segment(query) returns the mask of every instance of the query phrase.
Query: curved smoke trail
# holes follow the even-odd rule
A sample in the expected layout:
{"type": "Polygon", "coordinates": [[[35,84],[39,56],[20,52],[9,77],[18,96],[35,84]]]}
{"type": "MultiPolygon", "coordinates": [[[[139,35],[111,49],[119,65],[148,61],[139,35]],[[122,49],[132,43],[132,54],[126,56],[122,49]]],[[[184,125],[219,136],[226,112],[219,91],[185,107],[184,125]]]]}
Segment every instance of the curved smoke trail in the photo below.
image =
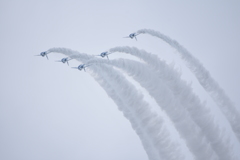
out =
{"type": "MultiPolygon", "coordinates": [[[[92,75],[94,78],[106,92],[113,100],[117,105],[119,110],[123,112],[124,116],[130,121],[132,127],[140,138],[140,139],[147,154],[150,160],[157,160],[159,156],[156,152],[151,143],[150,144],[148,139],[149,139],[146,135],[142,130],[142,129],[137,122],[137,121],[128,108],[122,100],[118,95],[117,93],[119,93],[107,82],[111,82],[111,80],[106,79],[106,77],[105,76],[101,76],[101,74],[96,74],[96,73],[98,70],[98,68],[95,68],[95,72],[93,69],[94,73],[92,75]]],[[[86,54],[77,52],[70,49],[64,48],[52,48],[47,51],[52,52],[61,53],[71,58],[76,59],[81,62],[84,63],[90,59],[95,57],[86,54]]],[[[101,71],[102,74],[105,72],[101,71]]]]}
{"type": "MultiPolygon", "coordinates": [[[[160,157],[156,155],[155,148],[151,147],[152,142],[156,148],[157,146],[158,151],[163,159],[182,159],[183,157],[181,153],[179,152],[177,144],[171,142],[167,130],[162,126],[163,120],[159,118],[156,114],[152,113],[147,103],[143,100],[143,96],[137,92],[135,88],[126,81],[124,77],[117,72],[111,68],[102,66],[97,68],[93,66],[92,68],[93,74],[92,74],[99,84],[104,88],[107,93],[114,101],[123,112],[125,116],[131,123],[134,129],[139,136],[150,159],[159,159],[160,157]],[[129,93],[127,95],[125,90],[128,89],[129,93]],[[110,81],[113,85],[107,85],[110,81]],[[150,143],[147,139],[152,139],[151,140],[150,143]],[[146,135],[149,135],[146,139],[146,135]]],[[[95,58],[93,56],[89,56],[85,54],[81,54],[75,51],[63,48],[53,48],[48,50],[51,52],[55,52],[62,53],[70,57],[78,60],[82,62],[85,62],[91,58],[95,58]]]]}
{"type": "Polygon", "coordinates": [[[204,67],[195,57],[176,41],[161,33],[153,30],[147,29],[143,29],[136,31],[139,33],[146,33],[148,34],[159,38],[166,42],[180,53],[181,58],[187,63],[187,65],[196,77],[205,90],[209,93],[224,115],[225,115],[229,122],[235,134],[239,141],[240,143],[240,114],[224,91],[218,84],[211,76],[209,72],[204,67]]]}
{"type": "MultiPolygon", "coordinates": [[[[224,136],[217,125],[215,124],[213,116],[210,113],[206,106],[201,104],[199,99],[192,91],[189,85],[184,81],[180,78],[180,74],[175,71],[164,62],[160,60],[157,56],[147,52],[143,50],[140,50],[134,47],[116,47],[109,50],[113,53],[116,52],[121,52],[130,54],[139,58],[146,62],[150,66],[142,67],[138,65],[140,64],[131,65],[130,66],[131,62],[125,63],[124,67],[127,66],[132,69],[133,68],[140,70],[143,74],[145,69],[146,70],[151,67],[151,71],[145,71],[148,74],[154,71],[156,76],[158,76],[159,81],[155,80],[154,84],[159,83],[161,79],[169,88],[173,93],[176,99],[180,101],[182,107],[186,109],[195,123],[200,127],[214,150],[219,156],[220,159],[233,159],[234,155],[231,148],[232,148],[231,144],[223,138],[224,136]]],[[[146,77],[151,77],[151,81],[155,75],[150,76],[150,75],[143,75],[146,77]]],[[[131,76],[139,72],[137,71],[132,71],[131,76]]],[[[116,62],[111,64],[114,65],[119,64],[116,62]]]]}
{"type": "Polygon", "coordinates": [[[135,91],[129,83],[123,84],[125,83],[122,76],[120,75],[116,76],[116,70],[109,71],[109,69],[105,68],[108,71],[102,76],[106,77],[110,77],[112,78],[107,78],[114,87],[122,99],[124,99],[124,104],[125,102],[127,106],[132,111],[130,112],[135,113],[136,119],[140,119],[140,127],[144,130],[151,140],[151,141],[157,149],[159,151],[160,155],[163,159],[176,159],[176,160],[182,157],[180,153],[178,153],[178,146],[176,146],[176,144],[171,143],[171,142],[168,131],[163,128],[162,123],[163,125],[163,120],[159,118],[156,114],[152,113],[147,104],[144,104],[142,95],[139,96],[137,91],[135,91]]]}
{"type": "MultiPolygon", "coordinates": [[[[111,82],[112,80],[108,78],[105,78],[108,76],[107,73],[103,72],[102,69],[106,69],[106,67],[102,66],[99,68],[97,68],[93,66],[95,68],[93,69],[94,73],[92,75],[95,79],[106,92],[113,100],[117,105],[120,111],[122,111],[124,115],[130,122],[132,127],[135,131],[139,137],[146,152],[150,160],[154,160],[161,159],[161,157],[159,155],[157,150],[156,150],[151,142],[151,139],[149,138],[147,134],[139,124],[140,123],[137,117],[132,112],[131,107],[130,110],[128,106],[125,102],[125,100],[122,100],[121,95],[119,95],[119,93],[112,84],[107,83],[110,81],[111,82]],[[98,73],[101,72],[101,74],[95,74],[98,73]]],[[[109,70],[109,66],[107,69],[108,70],[109,70]]]]}
{"type": "MultiPolygon", "coordinates": [[[[211,154],[213,159],[217,157],[214,153],[211,148],[212,147],[217,154],[219,159],[223,160],[227,160],[234,159],[232,151],[230,146],[223,138],[220,134],[221,133],[219,129],[213,121],[213,116],[210,115],[208,110],[203,107],[199,101],[194,101],[191,96],[185,97],[184,98],[179,95],[174,97],[169,94],[171,94],[163,84],[165,84],[164,80],[157,77],[155,72],[151,70],[149,66],[145,64],[130,60],[122,59],[109,61],[100,59],[99,60],[93,59],[95,60],[91,60],[86,64],[108,64],[119,68],[123,70],[128,73],[128,75],[133,77],[140,85],[146,89],[149,93],[157,102],[167,113],[169,117],[173,120],[175,126],[180,133],[183,138],[185,138],[189,148],[198,159],[211,159],[211,154]],[[190,110],[188,110],[190,115],[189,116],[182,104],[184,102],[192,106],[195,106],[190,110]],[[173,106],[169,105],[172,101],[179,102],[177,106],[173,106]],[[212,146],[210,148],[208,140],[212,146]],[[207,141],[204,141],[206,135],[207,141]],[[167,99],[170,101],[163,102],[167,99]],[[200,147],[204,150],[199,150],[200,147]],[[172,97],[171,100],[167,98],[172,97]],[[201,131],[197,128],[200,127],[201,131]],[[194,123],[192,120],[194,117],[194,123]],[[200,107],[201,109],[197,108],[200,107]]],[[[189,86],[182,86],[183,90],[182,92],[189,92],[189,86]]],[[[175,83],[176,80],[171,80],[175,83]]]]}

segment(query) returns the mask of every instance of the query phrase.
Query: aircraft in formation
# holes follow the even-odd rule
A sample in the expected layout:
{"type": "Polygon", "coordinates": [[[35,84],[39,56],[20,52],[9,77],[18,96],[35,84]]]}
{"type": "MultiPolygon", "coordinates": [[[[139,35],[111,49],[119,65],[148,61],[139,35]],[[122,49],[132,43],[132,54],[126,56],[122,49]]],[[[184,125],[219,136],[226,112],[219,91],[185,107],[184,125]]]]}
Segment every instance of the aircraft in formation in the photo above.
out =
{"type": "MultiPolygon", "coordinates": [[[[80,70],[80,71],[84,69],[84,71],[86,71],[85,68],[91,65],[82,64],[77,67],[72,67],[72,68],[80,70]]],[[[67,63],[69,65],[68,61],[72,60],[72,58],[67,57],[65,58],[60,59],[62,60],[55,61],[58,62],[67,63]]],[[[46,56],[47,58],[48,60],[48,58],[47,54],[51,53],[46,51],[45,52],[41,52],[40,55],[34,55],[37,56],[42,56],[42,57],[46,56]]],[[[106,56],[108,55],[103,55],[106,56]]]]}
{"type": "Polygon", "coordinates": [[[107,52],[103,52],[99,55],[96,56],[101,56],[102,58],[107,57],[109,60],[108,55],[112,53],[105,51],[107,52]]]}
{"type": "Polygon", "coordinates": [[[81,71],[83,68],[85,72],[86,72],[85,68],[91,65],[82,64],[77,67],[73,67],[71,68],[77,69],[81,71]]]}
{"type": "Polygon", "coordinates": [[[37,56],[42,56],[42,57],[46,56],[47,60],[48,58],[47,54],[51,53],[47,51],[43,51],[45,52],[41,52],[40,55],[34,55],[37,56]]]}
{"type": "MultiPolygon", "coordinates": [[[[85,71],[86,71],[85,68],[91,65],[82,64],[77,67],[73,67],[71,68],[77,69],[81,71],[83,68],[84,70],[85,71]]],[[[67,57],[66,58],[62,58],[61,60],[55,62],[59,62],[66,63],[69,65],[68,61],[72,60],[71,58],[67,57]]],[[[122,38],[131,38],[131,39],[135,38],[137,40],[136,36],[140,34],[141,33],[131,33],[129,36],[125,37],[122,38]]],[[[96,56],[101,56],[102,58],[107,57],[109,60],[108,55],[111,54],[110,52],[106,51],[107,52],[103,52],[99,55],[96,56]]],[[[36,55],[36,56],[40,56],[45,57],[45,55],[48,60],[48,58],[47,54],[51,53],[48,51],[43,51],[45,52],[41,52],[40,55],[36,55]]]]}
{"type": "Polygon", "coordinates": [[[129,36],[125,37],[122,38],[131,38],[131,39],[135,38],[136,40],[137,42],[137,40],[136,36],[140,34],[141,33],[131,33],[129,36]]]}
{"type": "Polygon", "coordinates": [[[71,58],[67,57],[65,58],[60,59],[62,60],[55,61],[58,62],[67,63],[68,65],[69,67],[69,65],[68,61],[73,60],[71,58]]]}

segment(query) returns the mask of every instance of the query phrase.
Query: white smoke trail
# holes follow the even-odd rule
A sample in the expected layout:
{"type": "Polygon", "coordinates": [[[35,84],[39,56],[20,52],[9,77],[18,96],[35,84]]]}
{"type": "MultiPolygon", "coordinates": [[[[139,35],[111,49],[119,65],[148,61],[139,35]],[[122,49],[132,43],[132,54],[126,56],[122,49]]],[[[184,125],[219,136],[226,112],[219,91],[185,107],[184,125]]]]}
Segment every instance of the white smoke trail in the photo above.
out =
{"type": "MultiPolygon", "coordinates": [[[[130,64],[134,62],[117,62],[112,63],[112,65],[119,65],[122,63],[125,65],[122,64],[121,68],[128,70],[129,74],[133,75],[140,74],[139,71],[140,69],[142,74],[143,74],[145,70],[145,74],[154,74],[152,75],[141,75],[144,77],[152,77],[150,85],[151,85],[153,81],[153,77],[154,77],[160,80],[155,80],[154,84],[158,83],[162,80],[169,88],[173,93],[176,99],[177,99],[181,102],[180,105],[186,109],[189,113],[194,122],[200,127],[210,143],[215,152],[219,155],[220,159],[233,159],[234,155],[231,148],[232,146],[228,141],[224,140],[223,135],[218,126],[215,124],[213,116],[210,113],[206,106],[201,104],[199,99],[192,91],[189,85],[184,81],[180,78],[180,74],[176,72],[164,62],[161,61],[157,56],[147,52],[143,50],[139,50],[133,47],[116,47],[109,50],[112,52],[122,52],[131,54],[141,59],[146,62],[149,66],[144,67],[137,63],[130,64]],[[151,68],[150,70],[147,68],[151,68]]],[[[161,88],[157,90],[162,90],[161,88]]]]}
{"type": "Polygon", "coordinates": [[[140,126],[145,130],[155,147],[159,150],[160,154],[163,159],[179,159],[183,158],[179,152],[178,154],[178,149],[175,144],[171,143],[168,131],[162,126],[163,120],[159,118],[156,114],[153,113],[152,114],[147,105],[142,102],[142,95],[138,95],[138,92],[127,83],[125,84],[124,80],[121,78],[125,78],[120,75],[116,75],[116,70],[109,71],[109,69],[105,68],[108,71],[104,73],[104,77],[111,77],[110,81],[115,88],[117,85],[117,91],[119,95],[120,93],[120,97],[124,99],[124,103],[127,103],[128,106],[135,115],[139,120],[140,122],[140,126]]]}
{"type": "Polygon", "coordinates": [[[153,30],[147,29],[143,29],[136,31],[139,33],[146,33],[159,38],[168,43],[169,45],[178,50],[182,59],[185,60],[186,63],[189,68],[194,74],[198,80],[199,82],[203,87],[211,96],[222,112],[226,117],[228,120],[235,134],[239,141],[240,143],[240,114],[224,91],[212,77],[205,67],[189,52],[182,46],[176,41],[161,33],[153,30]]]}
{"type": "MultiPolygon", "coordinates": [[[[163,159],[183,159],[182,154],[176,149],[175,145],[169,139],[167,130],[162,126],[162,120],[155,114],[150,111],[147,103],[143,101],[142,95],[136,91],[134,87],[132,86],[117,72],[108,67],[104,66],[98,67],[97,68],[93,66],[92,69],[94,73],[93,76],[97,81],[105,90],[109,96],[113,99],[118,106],[120,110],[122,110],[125,116],[131,123],[133,127],[139,136],[150,159],[160,159],[160,157],[155,154],[153,146],[152,148],[150,143],[154,143],[154,145],[158,150],[160,154],[163,159]],[[107,85],[110,81],[113,85],[107,85]],[[128,94],[125,93],[127,88],[128,94]],[[149,137],[151,140],[151,142],[148,141],[149,137]],[[146,139],[146,134],[149,136],[146,139]]],[[[92,56],[88,56],[68,49],[60,48],[55,48],[48,50],[51,52],[55,52],[62,53],[70,57],[78,60],[82,62],[86,62],[89,58],[93,58],[92,56]]]]}
{"type": "MultiPolygon", "coordinates": [[[[120,111],[122,111],[124,115],[130,122],[132,126],[132,127],[138,135],[139,136],[145,150],[150,160],[157,160],[159,157],[158,152],[157,154],[151,143],[150,144],[148,139],[149,139],[146,135],[138,125],[135,118],[134,118],[132,114],[129,110],[127,106],[122,102],[121,98],[119,98],[117,94],[118,92],[107,82],[111,82],[110,80],[106,80],[104,77],[99,74],[96,74],[97,71],[96,70],[93,74],[93,76],[97,82],[101,85],[106,92],[114,101],[117,105],[120,111]]],[[[47,51],[52,52],[61,53],[74,59],[76,58],[79,61],[83,63],[94,57],[86,54],[77,52],[70,49],[64,48],[52,48],[47,51]]],[[[97,70],[98,68],[94,69],[97,70]]]]}
{"type": "MultiPolygon", "coordinates": [[[[209,113],[204,110],[195,109],[198,113],[202,115],[201,122],[204,122],[204,126],[200,125],[202,132],[199,128],[193,121],[181,104],[186,101],[190,105],[194,105],[197,107],[202,107],[199,102],[195,102],[185,97],[184,99],[179,98],[179,96],[173,97],[171,92],[167,88],[164,81],[158,77],[156,75],[152,70],[148,69],[149,66],[138,62],[124,59],[119,60],[114,60],[110,61],[106,60],[91,60],[87,63],[101,63],[110,64],[119,68],[125,71],[137,81],[139,82],[141,86],[145,88],[149,93],[166,112],[171,119],[174,123],[177,129],[181,135],[185,139],[190,150],[198,159],[217,159],[214,151],[218,151],[217,152],[219,159],[223,159],[228,160],[233,159],[232,154],[229,147],[223,140],[219,135],[220,132],[212,120],[212,116],[209,118],[209,113]],[[205,141],[205,136],[209,139],[214,150],[212,150],[207,141],[205,141]],[[187,129],[191,129],[191,131],[187,131],[187,129]],[[214,138],[210,137],[214,134],[214,138]],[[223,154],[222,150],[226,150],[223,154]],[[174,101],[177,103],[170,103],[174,101]],[[207,128],[205,122],[207,122],[207,128]],[[199,150],[200,147],[203,150],[199,150]],[[218,146],[215,145],[217,142],[218,146]]],[[[196,113],[196,111],[191,111],[190,115],[196,113]]],[[[187,92],[188,86],[183,89],[187,92]]]]}
{"type": "Polygon", "coordinates": [[[112,85],[107,82],[111,81],[109,82],[113,81],[105,76],[109,76],[105,73],[105,75],[101,70],[107,68],[103,66],[99,68],[94,67],[94,73],[92,74],[95,79],[107,93],[109,97],[111,97],[113,100],[117,105],[120,111],[122,111],[124,115],[130,122],[133,128],[139,137],[147,154],[149,159],[152,160],[156,160],[161,159],[161,158],[158,153],[158,152],[150,142],[151,141],[147,134],[143,131],[142,127],[139,126],[139,123],[136,117],[135,116],[126,104],[120,97],[118,92],[112,85]],[[97,74],[95,73],[100,73],[98,72],[102,72],[101,74],[97,74]]]}

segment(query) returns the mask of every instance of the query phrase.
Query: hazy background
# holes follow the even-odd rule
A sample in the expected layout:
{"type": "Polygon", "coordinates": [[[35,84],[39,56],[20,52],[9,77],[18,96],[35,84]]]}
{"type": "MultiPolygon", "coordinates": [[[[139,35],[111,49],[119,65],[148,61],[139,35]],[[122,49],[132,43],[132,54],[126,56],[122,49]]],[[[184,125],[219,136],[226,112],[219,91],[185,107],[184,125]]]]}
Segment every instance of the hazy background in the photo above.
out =
{"type": "MultiPolygon", "coordinates": [[[[159,39],[146,35],[138,35],[138,41],[122,38],[139,29],[148,28],[156,30],[175,39],[186,48],[202,62],[240,110],[239,88],[240,76],[239,52],[240,32],[240,1],[207,1],[195,2],[188,0],[183,1],[135,0],[126,0],[112,1],[108,0],[94,1],[72,0],[50,1],[44,0],[40,1],[22,0],[0,0],[0,53],[1,57],[0,70],[1,78],[0,89],[0,160],[26,160],[79,159],[130,160],[134,159],[146,160],[147,156],[138,137],[132,129],[130,124],[103,90],[88,73],[71,69],[66,65],[53,62],[65,56],[58,54],[49,54],[49,59],[32,56],[53,47],[64,47],[93,55],[96,55],[113,47],[120,46],[134,46],[156,54],[169,63],[175,62],[177,68],[183,72],[183,78],[193,83],[195,90],[203,100],[209,100],[208,96],[198,85],[196,80],[186,68],[178,56],[176,51],[159,39]]],[[[109,59],[122,57],[122,54],[112,54],[109,59]]],[[[70,60],[70,66],[78,66],[79,62],[70,60]]],[[[207,105],[213,105],[210,99],[207,105]]]]}

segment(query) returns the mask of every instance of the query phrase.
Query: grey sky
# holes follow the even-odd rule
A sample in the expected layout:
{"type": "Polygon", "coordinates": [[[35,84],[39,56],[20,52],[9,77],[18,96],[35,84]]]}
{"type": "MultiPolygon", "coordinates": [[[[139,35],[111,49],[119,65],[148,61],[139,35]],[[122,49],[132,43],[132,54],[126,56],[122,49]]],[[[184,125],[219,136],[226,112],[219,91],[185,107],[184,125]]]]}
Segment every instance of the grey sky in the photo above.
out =
{"type": "MultiPolygon", "coordinates": [[[[65,56],[57,54],[50,54],[48,59],[32,56],[53,47],[64,47],[93,55],[96,55],[113,47],[120,46],[135,46],[153,53],[170,63],[174,61],[177,67],[182,69],[183,78],[197,86],[196,81],[191,75],[178,57],[176,51],[162,41],[147,35],[139,35],[138,41],[122,38],[130,33],[143,28],[150,28],[161,32],[175,39],[192,53],[195,57],[199,59],[226,92],[239,109],[240,103],[239,97],[240,93],[238,84],[240,80],[239,64],[240,18],[239,1],[207,1],[195,2],[186,0],[181,2],[177,1],[161,1],[153,0],[147,1],[129,0],[113,1],[108,0],[96,1],[70,0],[54,1],[0,0],[0,51],[2,60],[0,64],[1,81],[0,86],[0,159],[7,160],[22,159],[26,160],[35,159],[88,159],[92,160],[99,159],[131,160],[130,159],[146,160],[147,156],[138,137],[117,107],[104,91],[87,72],[80,72],[71,69],[66,65],[53,62],[65,56]]],[[[208,95],[196,86],[195,90],[203,100],[208,99],[208,95]]],[[[120,58],[122,54],[113,54],[109,58],[120,58]]],[[[69,66],[78,66],[79,62],[71,61],[69,66]]]]}

